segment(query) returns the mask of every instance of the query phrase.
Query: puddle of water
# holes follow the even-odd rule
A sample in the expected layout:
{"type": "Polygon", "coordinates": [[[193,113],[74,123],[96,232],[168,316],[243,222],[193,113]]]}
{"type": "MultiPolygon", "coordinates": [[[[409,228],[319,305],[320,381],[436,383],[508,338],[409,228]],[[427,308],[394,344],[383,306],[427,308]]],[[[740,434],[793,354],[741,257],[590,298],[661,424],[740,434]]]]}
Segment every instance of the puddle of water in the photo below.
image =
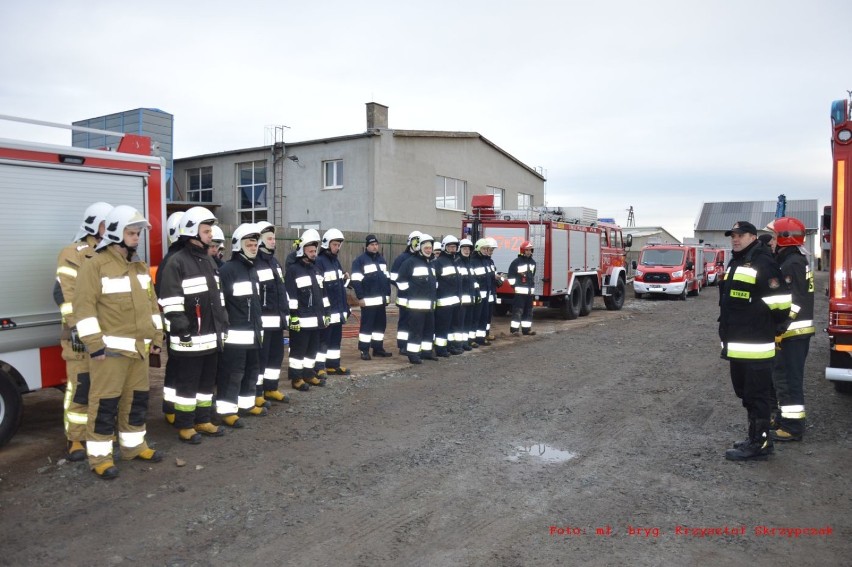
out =
{"type": "Polygon", "coordinates": [[[568,461],[576,457],[576,453],[558,449],[546,444],[532,444],[534,445],[517,446],[515,454],[508,457],[509,461],[515,462],[533,460],[537,460],[544,463],[559,463],[568,461]]]}

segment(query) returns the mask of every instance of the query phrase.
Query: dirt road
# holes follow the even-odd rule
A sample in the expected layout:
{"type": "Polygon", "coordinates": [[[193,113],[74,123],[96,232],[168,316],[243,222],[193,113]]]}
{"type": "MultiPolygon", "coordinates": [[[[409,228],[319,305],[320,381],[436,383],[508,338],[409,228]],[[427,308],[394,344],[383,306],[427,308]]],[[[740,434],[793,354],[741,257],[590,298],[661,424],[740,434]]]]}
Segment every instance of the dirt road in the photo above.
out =
{"type": "MultiPolygon", "coordinates": [[[[5,565],[506,565],[842,565],[852,558],[852,397],[838,395],[822,376],[827,356],[827,337],[821,331],[812,342],[806,385],[809,425],[804,442],[779,446],[768,463],[734,463],[723,460],[724,449],[745,435],[745,413],[731,391],[726,363],[718,358],[716,289],[685,301],[628,299],[621,312],[606,312],[600,303],[589,317],[565,323],[540,310],[536,312],[537,337],[501,338],[491,347],[414,368],[398,356],[382,361],[355,361],[350,338],[344,359],[356,369],[352,378],[331,378],[328,388],[293,394],[293,402],[220,439],[206,439],[201,446],[180,445],[162,420],[157,397],[151,406],[148,438],[169,455],[162,464],[120,463],[121,476],[111,483],[96,479],[84,465],[61,462],[60,394],[47,392],[27,400],[24,429],[0,454],[0,564],[5,565]]],[[[817,327],[825,327],[826,299],[817,295],[817,327]]],[[[508,327],[507,319],[496,319],[498,331],[508,327]]],[[[817,290],[826,286],[819,273],[817,290]]]]}

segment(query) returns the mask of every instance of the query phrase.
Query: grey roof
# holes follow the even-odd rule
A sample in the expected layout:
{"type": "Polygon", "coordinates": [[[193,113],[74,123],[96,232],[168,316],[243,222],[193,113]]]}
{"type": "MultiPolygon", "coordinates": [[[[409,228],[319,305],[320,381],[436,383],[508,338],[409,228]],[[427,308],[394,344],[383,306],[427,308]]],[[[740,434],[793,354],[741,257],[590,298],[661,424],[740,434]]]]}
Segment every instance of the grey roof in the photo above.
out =
{"type": "MultiPolygon", "coordinates": [[[[775,216],[777,201],[744,201],[742,202],[726,202],[704,203],[695,230],[700,231],[713,231],[728,230],[738,221],[749,221],[759,229],[763,229],[775,216]]],[[[816,199],[796,200],[786,200],[786,216],[794,217],[802,221],[807,229],[814,230],[819,228],[818,204],[816,199]]]]}

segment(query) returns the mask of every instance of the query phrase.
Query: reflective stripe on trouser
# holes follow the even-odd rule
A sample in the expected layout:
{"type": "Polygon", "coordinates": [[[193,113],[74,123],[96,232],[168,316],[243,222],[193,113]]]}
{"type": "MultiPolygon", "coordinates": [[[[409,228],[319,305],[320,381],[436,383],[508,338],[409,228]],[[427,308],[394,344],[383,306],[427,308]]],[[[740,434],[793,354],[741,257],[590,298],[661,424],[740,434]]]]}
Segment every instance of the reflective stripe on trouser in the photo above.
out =
{"type": "Polygon", "coordinates": [[[397,345],[400,350],[404,350],[408,341],[409,336],[408,329],[409,310],[405,307],[401,305],[398,305],[398,319],[396,341],[397,339],[397,345]]]}
{"type": "Polygon", "coordinates": [[[219,353],[215,352],[201,356],[175,356],[177,377],[175,407],[175,426],[179,429],[187,429],[192,428],[194,424],[211,422],[211,414],[212,396],[217,374],[219,353]]]}
{"type": "Polygon", "coordinates": [[[409,320],[409,339],[406,346],[406,353],[410,355],[416,355],[423,351],[431,351],[434,334],[434,311],[430,310],[411,310],[409,320]]]}
{"type": "Polygon", "coordinates": [[[62,340],[63,357],[66,362],[66,373],[67,383],[63,403],[63,418],[66,437],[69,441],[84,441],[86,437],[86,426],[88,418],[88,399],[90,387],[89,362],[90,358],[88,354],[74,352],[69,341],[62,340]],[[66,357],[66,348],[69,354],[66,357]],[[82,357],[75,356],[82,354],[82,357]]]}
{"type": "Polygon", "coordinates": [[[278,390],[280,371],[283,363],[284,355],[283,336],[285,331],[278,329],[265,329],[258,360],[258,379],[256,383],[256,396],[262,396],[264,390],[269,391],[278,390]]]}
{"type": "Polygon", "coordinates": [[[316,367],[318,370],[322,368],[339,368],[341,365],[340,359],[341,355],[342,329],[342,324],[332,324],[321,331],[319,353],[316,367]],[[320,363],[320,355],[323,359],[322,366],[320,363]]]}
{"type": "Polygon", "coordinates": [[[512,305],[510,329],[515,330],[522,329],[524,333],[528,333],[532,326],[533,295],[520,295],[516,294],[513,298],[512,305]]]}
{"type": "Polygon", "coordinates": [[[90,366],[90,384],[86,441],[88,457],[90,468],[112,460],[112,445],[117,423],[118,437],[122,458],[132,459],[148,448],[145,440],[147,411],[149,392],[148,365],[147,359],[122,356],[108,356],[103,360],[92,360],[90,366]]]}
{"type": "MultiPolygon", "coordinates": [[[[167,350],[168,356],[166,362],[164,373],[162,410],[164,414],[175,414],[174,403],[174,399],[176,395],[176,374],[173,351],[169,347],[167,350]]],[[[165,344],[169,345],[169,337],[165,336],[165,344]]]]}
{"type": "Polygon", "coordinates": [[[782,340],[773,364],[772,378],[781,414],[779,423],[782,429],[793,434],[800,434],[804,432],[805,419],[804,380],[805,365],[810,343],[810,336],[782,340]]]}
{"type": "Polygon", "coordinates": [[[366,352],[372,347],[374,350],[383,351],[383,340],[387,322],[385,305],[370,307],[361,307],[361,319],[359,333],[358,347],[360,351],[366,352]]]}
{"type": "Polygon", "coordinates": [[[434,331],[435,335],[434,342],[437,351],[442,353],[447,351],[448,345],[451,339],[452,325],[455,311],[459,305],[447,306],[437,307],[434,312],[434,331]]]}
{"type": "Polygon", "coordinates": [[[235,414],[239,408],[248,409],[255,406],[256,383],[258,372],[258,348],[248,349],[226,347],[219,356],[217,383],[216,413],[220,415],[228,415],[235,414]]]}
{"type": "Polygon", "coordinates": [[[291,381],[303,378],[312,378],[315,374],[315,368],[316,354],[319,348],[320,336],[320,329],[302,329],[298,332],[290,331],[290,345],[288,377],[291,381]]]}

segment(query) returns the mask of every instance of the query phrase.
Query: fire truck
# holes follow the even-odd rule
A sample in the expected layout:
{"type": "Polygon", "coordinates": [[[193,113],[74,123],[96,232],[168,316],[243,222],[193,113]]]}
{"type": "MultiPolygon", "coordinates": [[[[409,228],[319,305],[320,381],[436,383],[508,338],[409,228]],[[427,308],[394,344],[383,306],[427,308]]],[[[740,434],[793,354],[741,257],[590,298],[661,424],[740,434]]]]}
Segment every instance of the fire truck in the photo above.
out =
{"type": "Polygon", "coordinates": [[[830,349],[829,364],[825,372],[826,378],[834,383],[835,389],[844,393],[852,393],[852,280],[852,246],[849,240],[852,235],[852,199],[847,199],[852,183],[852,105],[849,100],[836,100],[831,106],[832,139],[831,143],[833,162],[831,219],[830,223],[829,298],[828,330],[830,349]]]}
{"type": "MultiPolygon", "coordinates": [[[[564,209],[541,207],[524,210],[495,210],[492,195],[477,195],[472,197],[472,213],[465,216],[462,228],[465,235],[475,242],[480,238],[492,236],[499,244],[492,256],[498,272],[506,272],[518,254],[520,245],[526,239],[534,244],[534,257],[538,267],[534,295],[534,306],[542,306],[558,309],[563,319],[574,319],[591,313],[595,296],[602,296],[607,310],[620,310],[624,303],[626,284],[626,249],[633,243],[631,234],[624,241],[620,227],[612,223],[569,218],[564,209]]],[[[498,288],[495,312],[500,316],[509,312],[514,294],[512,287],[507,281],[498,288]]]]}
{"type": "Polygon", "coordinates": [[[650,243],[640,250],[638,265],[634,260],[635,277],[633,282],[634,294],[637,299],[647,295],[670,295],[686,301],[687,295],[698,296],[702,287],[706,285],[705,264],[703,256],[703,248],[695,245],[650,243]]]}
{"type": "Polygon", "coordinates": [[[151,141],[148,137],[69,126],[0,115],[0,119],[79,130],[122,137],[116,151],[87,149],[0,138],[0,239],[5,249],[0,258],[0,274],[3,291],[0,295],[0,446],[8,442],[17,430],[22,416],[22,394],[50,387],[62,388],[67,380],[59,343],[61,318],[53,296],[58,253],[71,242],[82,222],[85,209],[94,202],[101,201],[132,206],[144,214],[152,226],[138,246],[140,254],[151,265],[159,264],[164,252],[162,223],[165,213],[165,160],[151,155],[151,141]]]}

